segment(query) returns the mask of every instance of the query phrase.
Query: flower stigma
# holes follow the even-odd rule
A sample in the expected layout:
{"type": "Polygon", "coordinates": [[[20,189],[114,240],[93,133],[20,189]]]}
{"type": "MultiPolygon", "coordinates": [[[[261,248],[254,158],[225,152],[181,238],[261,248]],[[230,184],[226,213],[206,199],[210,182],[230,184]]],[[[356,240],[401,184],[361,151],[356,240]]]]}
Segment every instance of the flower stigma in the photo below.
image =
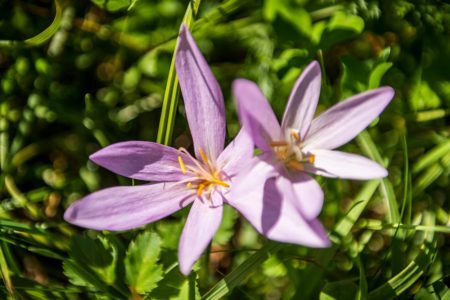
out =
{"type": "Polygon", "coordinates": [[[195,158],[184,148],[179,148],[179,152],[185,154],[193,164],[186,164],[180,154],[178,157],[178,161],[181,171],[185,174],[192,175],[178,183],[186,183],[186,187],[189,189],[196,189],[196,193],[198,197],[201,197],[204,192],[207,193],[207,198],[210,199],[211,192],[218,186],[229,188],[230,184],[224,181],[222,177],[224,177],[221,170],[212,162],[201,148],[198,151],[201,158],[201,162],[195,158]]]}
{"type": "Polygon", "coordinates": [[[275,153],[276,159],[281,162],[289,169],[299,171],[303,171],[305,168],[305,164],[313,164],[315,160],[315,156],[312,154],[303,153],[302,149],[302,145],[300,137],[297,130],[291,130],[290,131],[286,136],[287,136],[286,140],[272,141],[270,144],[275,153]]]}

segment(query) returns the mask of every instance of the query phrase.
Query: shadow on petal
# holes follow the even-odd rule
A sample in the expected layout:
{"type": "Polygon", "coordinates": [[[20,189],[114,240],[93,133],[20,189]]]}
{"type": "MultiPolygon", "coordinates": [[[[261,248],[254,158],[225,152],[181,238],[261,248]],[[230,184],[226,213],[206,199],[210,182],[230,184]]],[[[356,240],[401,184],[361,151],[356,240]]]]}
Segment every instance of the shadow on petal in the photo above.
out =
{"type": "Polygon", "coordinates": [[[276,185],[276,178],[273,177],[266,180],[264,185],[263,200],[263,208],[261,217],[262,231],[265,235],[274,227],[280,218],[282,201],[282,196],[276,185]]]}

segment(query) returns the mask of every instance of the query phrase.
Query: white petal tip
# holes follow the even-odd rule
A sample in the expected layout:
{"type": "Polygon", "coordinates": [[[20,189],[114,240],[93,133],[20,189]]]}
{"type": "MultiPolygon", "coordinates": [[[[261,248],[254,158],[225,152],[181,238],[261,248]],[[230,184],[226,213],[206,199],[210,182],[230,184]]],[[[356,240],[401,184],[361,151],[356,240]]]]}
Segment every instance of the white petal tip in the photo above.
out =
{"type": "Polygon", "coordinates": [[[318,61],[315,60],[311,62],[305,69],[310,69],[308,68],[314,69],[318,69],[319,73],[321,71],[320,69],[320,65],[318,61]]]}
{"type": "Polygon", "coordinates": [[[188,29],[185,23],[183,23],[180,27],[180,32],[179,30],[180,35],[183,34],[187,34],[185,33],[189,30],[188,29]]]}
{"type": "Polygon", "coordinates": [[[63,216],[63,218],[66,222],[71,223],[72,219],[72,210],[70,206],[65,212],[63,216]]]}
{"type": "Polygon", "coordinates": [[[380,93],[384,93],[386,96],[387,103],[388,102],[390,102],[393,98],[395,94],[395,90],[392,87],[388,86],[384,86],[379,88],[376,90],[380,93]]]}
{"type": "Polygon", "coordinates": [[[190,266],[182,265],[180,262],[179,267],[180,271],[184,276],[188,276],[192,270],[192,266],[190,266]]]}

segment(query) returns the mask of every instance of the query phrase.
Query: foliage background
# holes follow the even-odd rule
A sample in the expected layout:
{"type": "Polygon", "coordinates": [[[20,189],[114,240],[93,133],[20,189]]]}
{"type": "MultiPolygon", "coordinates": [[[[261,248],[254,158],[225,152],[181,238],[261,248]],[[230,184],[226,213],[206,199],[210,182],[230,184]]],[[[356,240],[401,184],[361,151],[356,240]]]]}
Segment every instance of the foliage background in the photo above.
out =
{"type": "MultiPolygon", "coordinates": [[[[268,242],[261,237],[234,211],[226,209],[223,223],[207,255],[203,256],[189,277],[182,277],[176,264],[177,243],[186,215],[184,211],[144,228],[121,233],[97,232],[73,227],[63,221],[62,214],[67,206],[84,195],[101,188],[133,183],[99,168],[87,160],[89,155],[104,146],[122,140],[156,140],[164,93],[177,33],[188,3],[180,0],[94,0],[90,1],[4,0],[0,2],[0,154],[0,267],[3,280],[0,295],[4,299],[177,299],[219,299],[223,297],[234,299],[449,299],[449,212],[450,134],[449,119],[450,93],[450,6],[441,1],[410,0],[334,1],[243,0],[203,1],[191,27],[196,40],[222,86],[226,101],[229,139],[240,129],[229,92],[232,80],[241,76],[258,83],[280,117],[294,82],[304,67],[313,59],[321,61],[324,77],[319,112],[353,94],[383,85],[394,86],[396,96],[385,113],[344,150],[365,154],[388,167],[389,177],[383,180],[363,182],[317,178],[325,192],[326,201],[321,217],[334,243],[330,249],[320,250],[268,242]]],[[[181,100],[173,129],[172,145],[189,147],[191,142],[181,100]]]]}

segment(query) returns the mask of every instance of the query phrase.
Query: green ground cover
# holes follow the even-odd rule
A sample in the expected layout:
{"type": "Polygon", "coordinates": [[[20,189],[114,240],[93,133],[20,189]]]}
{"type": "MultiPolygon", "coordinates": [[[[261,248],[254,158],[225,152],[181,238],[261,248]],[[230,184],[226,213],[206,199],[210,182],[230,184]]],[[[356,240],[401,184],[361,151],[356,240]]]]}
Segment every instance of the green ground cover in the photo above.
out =
{"type": "Polygon", "coordinates": [[[450,299],[449,187],[450,155],[450,6],[442,1],[408,0],[319,0],[258,0],[190,1],[174,0],[6,1],[0,1],[0,243],[1,299],[376,299],[450,299]],[[65,210],[74,201],[91,192],[110,186],[138,184],[100,168],[88,160],[89,155],[106,145],[125,140],[147,140],[188,148],[191,140],[172,62],[179,27],[183,20],[187,23],[224,91],[227,117],[227,141],[233,138],[240,128],[231,94],[231,82],[238,77],[247,78],[257,82],[280,118],[293,85],[305,66],[314,59],[319,61],[324,75],[318,111],[323,111],[339,101],[355,94],[384,85],[395,87],[395,98],[379,118],[342,150],[366,155],[389,169],[388,178],[363,182],[317,177],[325,195],[325,204],[320,218],[328,231],[334,246],[320,250],[268,241],[256,232],[246,220],[228,206],[225,210],[223,222],[212,244],[187,278],[182,275],[177,266],[177,242],[189,210],[183,210],[165,219],[138,229],[119,233],[84,230],[66,223],[62,217],[65,210]]]}

